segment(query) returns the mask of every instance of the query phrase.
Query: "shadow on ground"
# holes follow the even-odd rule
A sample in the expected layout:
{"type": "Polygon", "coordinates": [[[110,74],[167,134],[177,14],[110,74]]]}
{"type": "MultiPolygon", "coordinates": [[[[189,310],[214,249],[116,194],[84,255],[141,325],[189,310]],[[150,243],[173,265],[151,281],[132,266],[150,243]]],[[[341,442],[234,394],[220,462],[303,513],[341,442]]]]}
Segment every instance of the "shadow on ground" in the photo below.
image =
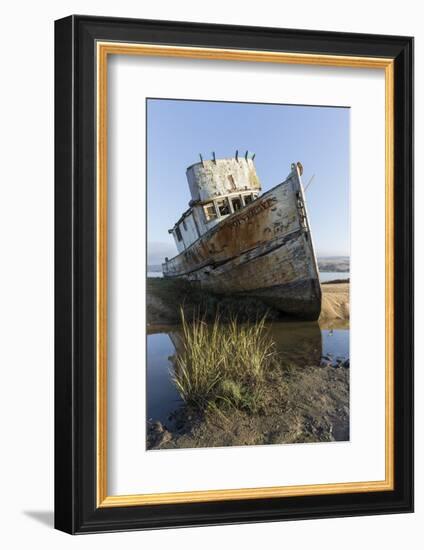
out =
{"type": "Polygon", "coordinates": [[[22,512],[27,516],[50,528],[54,528],[54,512],[52,511],[26,510],[22,512]]]}

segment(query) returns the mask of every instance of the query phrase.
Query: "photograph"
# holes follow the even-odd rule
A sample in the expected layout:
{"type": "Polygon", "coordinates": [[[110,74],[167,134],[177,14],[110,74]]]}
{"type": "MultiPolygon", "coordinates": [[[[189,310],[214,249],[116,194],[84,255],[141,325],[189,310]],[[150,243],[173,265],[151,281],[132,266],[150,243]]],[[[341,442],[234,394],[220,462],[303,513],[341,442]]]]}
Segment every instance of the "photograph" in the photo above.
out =
{"type": "Polygon", "coordinates": [[[154,450],[341,442],[350,440],[350,358],[349,354],[350,236],[350,108],[346,106],[297,105],[151,97],[146,99],[147,256],[146,261],[146,450],[154,450]]]}

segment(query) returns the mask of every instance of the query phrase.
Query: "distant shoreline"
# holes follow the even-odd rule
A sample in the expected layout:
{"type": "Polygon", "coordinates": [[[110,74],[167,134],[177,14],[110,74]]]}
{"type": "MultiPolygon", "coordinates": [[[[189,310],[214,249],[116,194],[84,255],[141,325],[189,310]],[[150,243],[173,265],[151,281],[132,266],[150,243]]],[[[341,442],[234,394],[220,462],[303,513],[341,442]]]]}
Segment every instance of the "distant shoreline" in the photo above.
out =
{"type": "MultiPolygon", "coordinates": [[[[341,283],[350,283],[350,272],[319,272],[320,280],[320,284],[323,285],[341,283]]],[[[155,272],[147,271],[147,279],[151,278],[152,279],[162,279],[163,277],[162,272],[155,272]]]]}
{"type": "MultiPolygon", "coordinates": [[[[319,257],[317,260],[320,273],[321,272],[348,273],[350,270],[350,259],[348,256],[344,256],[336,257],[329,256],[327,257],[319,257]]],[[[147,268],[148,272],[155,273],[162,273],[162,264],[148,264],[147,268]]]]}

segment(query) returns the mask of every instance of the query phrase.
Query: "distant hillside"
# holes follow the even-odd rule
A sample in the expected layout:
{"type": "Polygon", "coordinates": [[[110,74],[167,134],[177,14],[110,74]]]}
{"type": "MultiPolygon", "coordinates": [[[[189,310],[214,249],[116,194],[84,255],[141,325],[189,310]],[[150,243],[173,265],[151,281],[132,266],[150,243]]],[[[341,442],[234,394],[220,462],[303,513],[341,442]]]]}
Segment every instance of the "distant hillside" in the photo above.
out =
{"type": "Polygon", "coordinates": [[[339,257],[318,257],[318,262],[319,270],[323,272],[350,272],[350,258],[347,256],[341,256],[339,257]]]}
{"type": "Polygon", "coordinates": [[[161,265],[148,265],[148,271],[151,272],[162,272],[162,269],[161,265]]]}
{"type": "MultiPolygon", "coordinates": [[[[318,262],[319,270],[322,272],[337,272],[344,273],[350,271],[350,258],[346,256],[341,257],[319,257],[318,262]]],[[[148,265],[148,271],[154,273],[162,273],[162,266],[157,264],[148,265]]]]}

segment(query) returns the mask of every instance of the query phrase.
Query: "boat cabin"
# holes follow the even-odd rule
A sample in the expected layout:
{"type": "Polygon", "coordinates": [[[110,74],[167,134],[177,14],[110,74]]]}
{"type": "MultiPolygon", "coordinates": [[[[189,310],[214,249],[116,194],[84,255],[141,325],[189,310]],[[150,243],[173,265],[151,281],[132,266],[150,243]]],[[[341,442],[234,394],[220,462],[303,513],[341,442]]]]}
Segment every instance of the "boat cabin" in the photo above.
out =
{"type": "Polygon", "coordinates": [[[186,173],[191,195],[189,206],[169,232],[173,235],[177,247],[178,253],[182,252],[213,227],[232,214],[242,209],[256,199],[261,194],[261,185],[255,169],[254,158],[247,153],[242,157],[237,156],[227,159],[216,159],[214,155],[212,160],[204,160],[201,156],[201,162],[192,165],[187,169],[186,173]]]}

